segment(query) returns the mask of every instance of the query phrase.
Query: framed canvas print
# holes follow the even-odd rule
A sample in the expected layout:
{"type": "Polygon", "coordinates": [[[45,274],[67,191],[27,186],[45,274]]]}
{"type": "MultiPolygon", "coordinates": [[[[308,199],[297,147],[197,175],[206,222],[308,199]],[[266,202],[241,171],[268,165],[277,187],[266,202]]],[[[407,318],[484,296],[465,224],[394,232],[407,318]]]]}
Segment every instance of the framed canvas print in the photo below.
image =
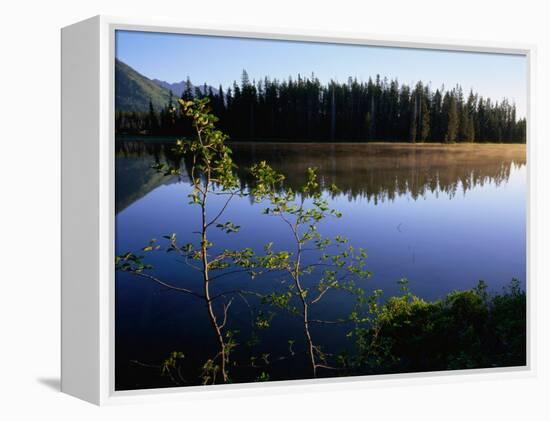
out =
{"type": "Polygon", "coordinates": [[[467,45],[339,34],[260,32],[237,28],[198,28],[97,17],[62,29],[62,391],[99,404],[198,393],[316,385],[356,380],[428,378],[463,375],[488,376],[531,372],[530,330],[529,225],[532,140],[530,136],[531,46],[467,45]]]}

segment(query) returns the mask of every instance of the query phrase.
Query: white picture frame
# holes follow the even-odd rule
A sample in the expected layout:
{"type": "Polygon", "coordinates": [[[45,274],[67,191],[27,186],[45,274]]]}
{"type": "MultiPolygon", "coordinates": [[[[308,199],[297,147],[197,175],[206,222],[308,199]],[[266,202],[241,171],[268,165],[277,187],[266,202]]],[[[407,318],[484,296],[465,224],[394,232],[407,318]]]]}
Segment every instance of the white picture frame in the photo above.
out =
{"type": "Polygon", "coordinates": [[[402,37],[379,37],[375,35],[325,32],[230,26],[195,26],[191,23],[97,16],[61,29],[62,57],[62,278],[62,364],[61,391],[98,405],[161,400],[253,395],[267,393],[292,393],[299,391],[329,390],[336,387],[377,387],[381,384],[437,383],[532,376],[536,373],[534,349],[534,300],[529,298],[536,295],[536,280],[532,279],[534,232],[531,225],[535,219],[534,175],[536,166],[536,140],[532,136],[536,49],[533,45],[515,45],[490,42],[468,42],[402,37]],[[526,56],[528,69],[527,138],[528,185],[527,190],[527,330],[527,363],[526,367],[464,370],[448,372],[384,375],[248,384],[222,385],[128,391],[114,391],[114,111],[115,30],[127,30],[337,43],[491,53],[521,54],[526,56]]]}

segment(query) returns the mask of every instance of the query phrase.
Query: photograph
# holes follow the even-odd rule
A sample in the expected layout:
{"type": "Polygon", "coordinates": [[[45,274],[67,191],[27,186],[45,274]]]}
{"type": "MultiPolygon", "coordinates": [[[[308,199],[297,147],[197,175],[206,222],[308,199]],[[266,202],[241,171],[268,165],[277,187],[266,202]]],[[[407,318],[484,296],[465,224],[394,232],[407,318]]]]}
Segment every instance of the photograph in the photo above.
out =
{"type": "Polygon", "coordinates": [[[114,55],[114,198],[114,391],[264,382],[527,367],[527,225],[528,203],[527,132],[529,62],[526,54],[335,42],[179,33],[116,29],[114,55]]]}

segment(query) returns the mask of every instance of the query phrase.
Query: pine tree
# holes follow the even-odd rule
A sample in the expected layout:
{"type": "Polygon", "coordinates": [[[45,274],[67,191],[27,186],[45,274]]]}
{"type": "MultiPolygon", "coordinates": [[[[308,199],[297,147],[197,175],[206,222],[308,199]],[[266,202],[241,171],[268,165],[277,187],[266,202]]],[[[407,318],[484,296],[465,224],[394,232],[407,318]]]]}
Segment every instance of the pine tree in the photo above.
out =
{"type": "Polygon", "coordinates": [[[331,94],[330,123],[330,137],[331,141],[335,141],[336,121],[336,110],[335,89],[335,85],[333,81],[331,84],[331,94]]]}
{"type": "Polygon", "coordinates": [[[154,134],[158,128],[158,121],[153,105],[152,101],[150,99],[149,104],[148,127],[148,128],[151,134],[154,134]]]}
{"type": "Polygon", "coordinates": [[[420,141],[423,142],[427,141],[430,135],[430,113],[428,99],[430,96],[429,89],[430,88],[426,87],[423,92],[421,99],[420,110],[420,141]]]}
{"type": "Polygon", "coordinates": [[[441,91],[437,89],[432,99],[431,104],[431,115],[430,119],[431,123],[431,140],[433,141],[440,142],[444,140],[444,124],[443,117],[442,96],[441,91]]]}
{"type": "Polygon", "coordinates": [[[411,101],[410,124],[410,140],[413,144],[414,143],[416,142],[417,132],[417,115],[418,101],[418,97],[415,93],[415,95],[413,95],[413,99],[411,101]]]}
{"type": "MultiPolygon", "coordinates": [[[[370,77],[367,84],[350,77],[344,84],[333,81],[323,86],[313,73],[309,78],[299,75],[295,81],[291,78],[281,81],[264,78],[259,82],[251,81],[244,69],[240,83],[236,82],[224,92],[222,85],[216,90],[206,84],[194,89],[188,76],[182,94],[183,99],[208,96],[213,112],[220,118],[219,126],[235,139],[270,139],[326,141],[354,140],[359,141],[385,140],[389,141],[444,142],[464,141],[511,142],[526,141],[526,120],[517,117],[515,106],[506,100],[495,102],[479,97],[471,90],[465,102],[460,85],[449,91],[443,87],[432,93],[428,87],[419,82],[412,89],[405,84],[377,76],[374,82],[370,77]]],[[[157,110],[152,109],[152,104],[142,112],[116,112],[115,127],[117,133],[137,133],[144,132],[171,135],[176,134],[189,135],[192,131],[189,120],[175,112],[173,96],[171,92],[166,105],[157,110]]]]}
{"type": "Polygon", "coordinates": [[[459,122],[458,119],[457,101],[454,90],[450,94],[448,91],[445,95],[443,105],[444,114],[446,119],[446,131],[444,139],[446,143],[451,143],[457,141],[458,127],[459,122]]]}
{"type": "Polygon", "coordinates": [[[243,68],[241,79],[241,84],[242,88],[245,88],[249,86],[250,84],[249,77],[247,71],[244,69],[243,68]]]}
{"type": "Polygon", "coordinates": [[[188,76],[185,83],[185,87],[182,93],[182,99],[186,100],[188,101],[193,99],[193,91],[191,82],[189,77],[188,76]]]}

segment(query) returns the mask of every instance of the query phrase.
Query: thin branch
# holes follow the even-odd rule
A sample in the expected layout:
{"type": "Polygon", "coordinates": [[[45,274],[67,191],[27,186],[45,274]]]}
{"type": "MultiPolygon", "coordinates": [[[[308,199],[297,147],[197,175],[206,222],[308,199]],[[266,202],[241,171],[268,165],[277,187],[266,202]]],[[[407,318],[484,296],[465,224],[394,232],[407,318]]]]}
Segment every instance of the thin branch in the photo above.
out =
{"type": "MultiPolygon", "coordinates": [[[[224,251],[213,258],[209,260],[209,266],[217,262],[222,261],[227,258],[232,256],[231,252],[224,251]]],[[[215,268],[211,270],[215,270],[217,268],[215,268]]]]}
{"type": "Polygon", "coordinates": [[[203,299],[206,298],[202,295],[185,288],[177,287],[169,284],[151,275],[145,273],[139,272],[129,272],[137,276],[139,276],[144,278],[149,279],[167,288],[192,295],[199,298],[203,299]]]}
{"type": "Polygon", "coordinates": [[[331,290],[331,286],[327,286],[315,299],[310,302],[310,304],[314,304],[318,302],[326,293],[330,288],[331,290]]]}
{"type": "Polygon", "coordinates": [[[220,325],[219,327],[221,331],[225,326],[227,321],[227,316],[229,308],[231,305],[233,301],[233,299],[232,297],[228,304],[225,304],[224,302],[224,314],[223,321],[220,325]]]}
{"type": "Polygon", "coordinates": [[[314,319],[310,319],[309,321],[310,323],[329,324],[340,324],[352,322],[350,320],[344,319],[337,320],[333,321],[325,320],[314,319]]]}
{"type": "Polygon", "coordinates": [[[223,292],[213,296],[210,299],[211,302],[218,298],[233,294],[245,294],[252,295],[263,298],[265,296],[261,294],[253,291],[247,290],[237,289],[239,290],[232,290],[223,292]]]}
{"type": "Polygon", "coordinates": [[[244,295],[241,293],[237,293],[237,294],[243,301],[247,307],[250,315],[250,322],[252,327],[254,326],[253,315],[254,317],[253,309],[251,305],[244,295]]]}
{"type": "Polygon", "coordinates": [[[309,268],[320,267],[328,267],[341,268],[335,264],[327,263],[311,263],[304,267],[304,271],[305,270],[309,268]]]}
{"type": "Polygon", "coordinates": [[[319,252],[324,250],[330,248],[338,247],[338,244],[331,244],[327,245],[323,245],[322,248],[314,247],[303,248],[302,251],[319,251],[319,252]]]}
{"type": "Polygon", "coordinates": [[[322,364],[316,364],[317,369],[318,368],[322,368],[332,370],[339,370],[339,368],[337,367],[333,367],[322,364]]]}
{"type": "Polygon", "coordinates": [[[251,270],[247,268],[244,269],[238,269],[222,273],[218,275],[214,276],[210,278],[210,281],[213,281],[222,277],[225,276],[237,273],[247,272],[251,270]]]}
{"type": "Polygon", "coordinates": [[[221,216],[227,207],[234,196],[234,193],[232,193],[226,201],[224,205],[215,218],[210,221],[210,222],[206,224],[206,228],[207,228],[216,222],[221,216]]]}
{"type": "MultiPolygon", "coordinates": [[[[248,272],[252,271],[252,268],[245,268],[241,269],[238,269],[226,272],[220,274],[210,278],[210,281],[220,278],[227,275],[238,273],[248,272]]],[[[255,273],[255,277],[261,276],[270,273],[287,270],[286,268],[280,269],[281,268],[277,268],[273,269],[269,269],[264,271],[260,271],[255,273]]]]}
{"type": "Polygon", "coordinates": [[[190,263],[188,258],[187,257],[184,261],[185,264],[193,269],[194,269],[200,272],[201,271],[203,270],[200,267],[196,266],[191,263],[190,263]]]}
{"type": "Polygon", "coordinates": [[[211,191],[211,195],[212,194],[220,196],[225,195],[229,195],[246,194],[238,190],[235,191],[228,191],[230,192],[222,191],[211,191]]]}
{"type": "Polygon", "coordinates": [[[130,363],[132,363],[142,367],[159,369],[162,367],[159,365],[154,365],[141,362],[137,360],[130,360],[130,363]]]}

